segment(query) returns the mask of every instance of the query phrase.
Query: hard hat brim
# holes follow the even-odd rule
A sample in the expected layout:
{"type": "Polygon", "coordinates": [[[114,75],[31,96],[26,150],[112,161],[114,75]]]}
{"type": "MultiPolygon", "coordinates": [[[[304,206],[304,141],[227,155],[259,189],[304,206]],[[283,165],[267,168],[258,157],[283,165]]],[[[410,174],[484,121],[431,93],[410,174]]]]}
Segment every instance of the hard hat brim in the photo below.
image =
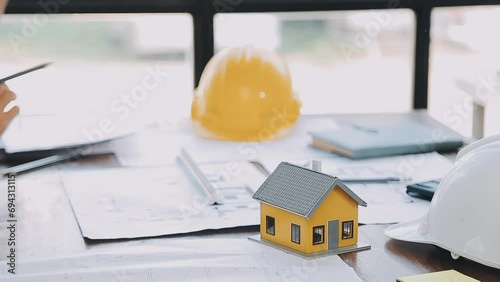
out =
{"type": "Polygon", "coordinates": [[[453,250],[445,245],[435,240],[431,237],[426,234],[419,231],[419,229],[422,219],[418,220],[409,222],[396,224],[389,227],[385,229],[384,234],[390,238],[402,241],[417,243],[430,244],[441,248],[450,252],[454,258],[463,257],[487,266],[495,268],[500,269],[500,262],[496,261],[486,260],[479,257],[473,256],[467,253],[462,250],[453,250]]]}
{"type": "Polygon", "coordinates": [[[419,220],[409,222],[396,224],[389,227],[384,231],[385,235],[393,239],[410,242],[430,244],[436,244],[427,234],[423,234],[418,230],[421,220],[419,220]]]}

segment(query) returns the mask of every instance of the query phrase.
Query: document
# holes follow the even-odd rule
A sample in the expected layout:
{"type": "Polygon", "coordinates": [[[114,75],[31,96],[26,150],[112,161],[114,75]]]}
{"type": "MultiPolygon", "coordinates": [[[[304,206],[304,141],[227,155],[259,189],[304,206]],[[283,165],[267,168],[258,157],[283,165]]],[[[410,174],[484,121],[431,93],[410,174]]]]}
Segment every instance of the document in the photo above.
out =
{"type": "Polygon", "coordinates": [[[278,159],[285,159],[291,156],[304,157],[326,157],[335,155],[328,152],[310,146],[310,136],[306,133],[310,130],[324,128],[334,128],[338,126],[333,118],[328,116],[302,116],[288,137],[282,139],[263,142],[226,142],[203,139],[196,135],[192,128],[190,120],[183,120],[177,124],[169,126],[162,130],[143,130],[128,143],[127,150],[120,150],[116,152],[117,158],[122,166],[133,167],[171,164],[182,147],[186,148],[197,163],[205,162],[238,160],[247,161],[257,161],[262,158],[271,157],[278,159]]]}
{"type": "Polygon", "coordinates": [[[186,233],[210,229],[217,229],[244,226],[257,226],[260,222],[259,203],[252,198],[253,193],[257,190],[265,179],[264,175],[248,162],[224,162],[202,163],[199,167],[209,183],[214,187],[216,201],[208,197],[179,165],[135,168],[116,168],[67,173],[62,178],[63,184],[84,237],[91,239],[103,239],[134,238],[186,233]]]}
{"type": "Polygon", "coordinates": [[[292,254],[245,239],[175,239],[164,241],[160,243],[116,249],[93,250],[69,256],[19,261],[16,275],[11,275],[6,272],[7,268],[6,261],[1,261],[0,281],[18,282],[73,281],[100,282],[105,281],[186,281],[190,282],[203,281],[325,281],[341,282],[348,281],[354,282],[362,281],[352,268],[335,255],[316,259],[306,260],[292,254]]]}
{"type": "Polygon", "coordinates": [[[44,115],[20,116],[14,119],[2,137],[6,153],[12,153],[36,151],[72,148],[80,146],[99,143],[128,135],[136,131],[140,127],[129,127],[125,128],[111,127],[100,128],[101,119],[96,115],[87,114],[89,115],[69,115],[65,116],[57,115],[44,115]]]}

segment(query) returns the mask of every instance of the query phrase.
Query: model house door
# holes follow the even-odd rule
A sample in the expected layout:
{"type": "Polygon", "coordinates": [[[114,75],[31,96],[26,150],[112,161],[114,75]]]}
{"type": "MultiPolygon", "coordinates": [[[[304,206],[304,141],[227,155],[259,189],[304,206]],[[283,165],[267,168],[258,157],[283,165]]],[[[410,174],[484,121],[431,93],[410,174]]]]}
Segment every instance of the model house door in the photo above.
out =
{"type": "Polygon", "coordinates": [[[339,236],[339,220],[328,221],[328,249],[334,249],[338,248],[339,236]]]}

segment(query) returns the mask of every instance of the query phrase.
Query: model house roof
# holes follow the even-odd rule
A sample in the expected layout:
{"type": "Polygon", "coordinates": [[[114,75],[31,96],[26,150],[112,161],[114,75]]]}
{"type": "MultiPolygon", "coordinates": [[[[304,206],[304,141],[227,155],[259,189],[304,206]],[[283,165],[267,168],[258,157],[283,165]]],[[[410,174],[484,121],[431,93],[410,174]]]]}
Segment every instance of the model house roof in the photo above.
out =
{"type": "Polygon", "coordinates": [[[305,217],[310,218],[318,207],[333,189],[338,186],[357,202],[360,205],[364,206],[368,205],[337,178],[323,173],[285,162],[282,162],[253,195],[253,198],[268,204],[288,211],[305,217]]]}

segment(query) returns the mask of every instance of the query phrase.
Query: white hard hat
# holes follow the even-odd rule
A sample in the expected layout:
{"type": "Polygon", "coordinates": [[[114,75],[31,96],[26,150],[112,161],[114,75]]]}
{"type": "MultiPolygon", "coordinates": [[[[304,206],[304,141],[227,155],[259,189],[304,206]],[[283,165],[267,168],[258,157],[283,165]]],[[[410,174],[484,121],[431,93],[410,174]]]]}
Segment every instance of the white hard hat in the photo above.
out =
{"type": "Polygon", "coordinates": [[[491,267],[500,268],[500,222],[498,218],[500,211],[500,135],[490,137],[480,140],[466,147],[458,153],[454,166],[442,180],[436,190],[427,214],[417,221],[393,225],[385,230],[386,235],[394,239],[412,242],[432,244],[450,251],[453,258],[457,259],[461,256],[491,267]]]}

